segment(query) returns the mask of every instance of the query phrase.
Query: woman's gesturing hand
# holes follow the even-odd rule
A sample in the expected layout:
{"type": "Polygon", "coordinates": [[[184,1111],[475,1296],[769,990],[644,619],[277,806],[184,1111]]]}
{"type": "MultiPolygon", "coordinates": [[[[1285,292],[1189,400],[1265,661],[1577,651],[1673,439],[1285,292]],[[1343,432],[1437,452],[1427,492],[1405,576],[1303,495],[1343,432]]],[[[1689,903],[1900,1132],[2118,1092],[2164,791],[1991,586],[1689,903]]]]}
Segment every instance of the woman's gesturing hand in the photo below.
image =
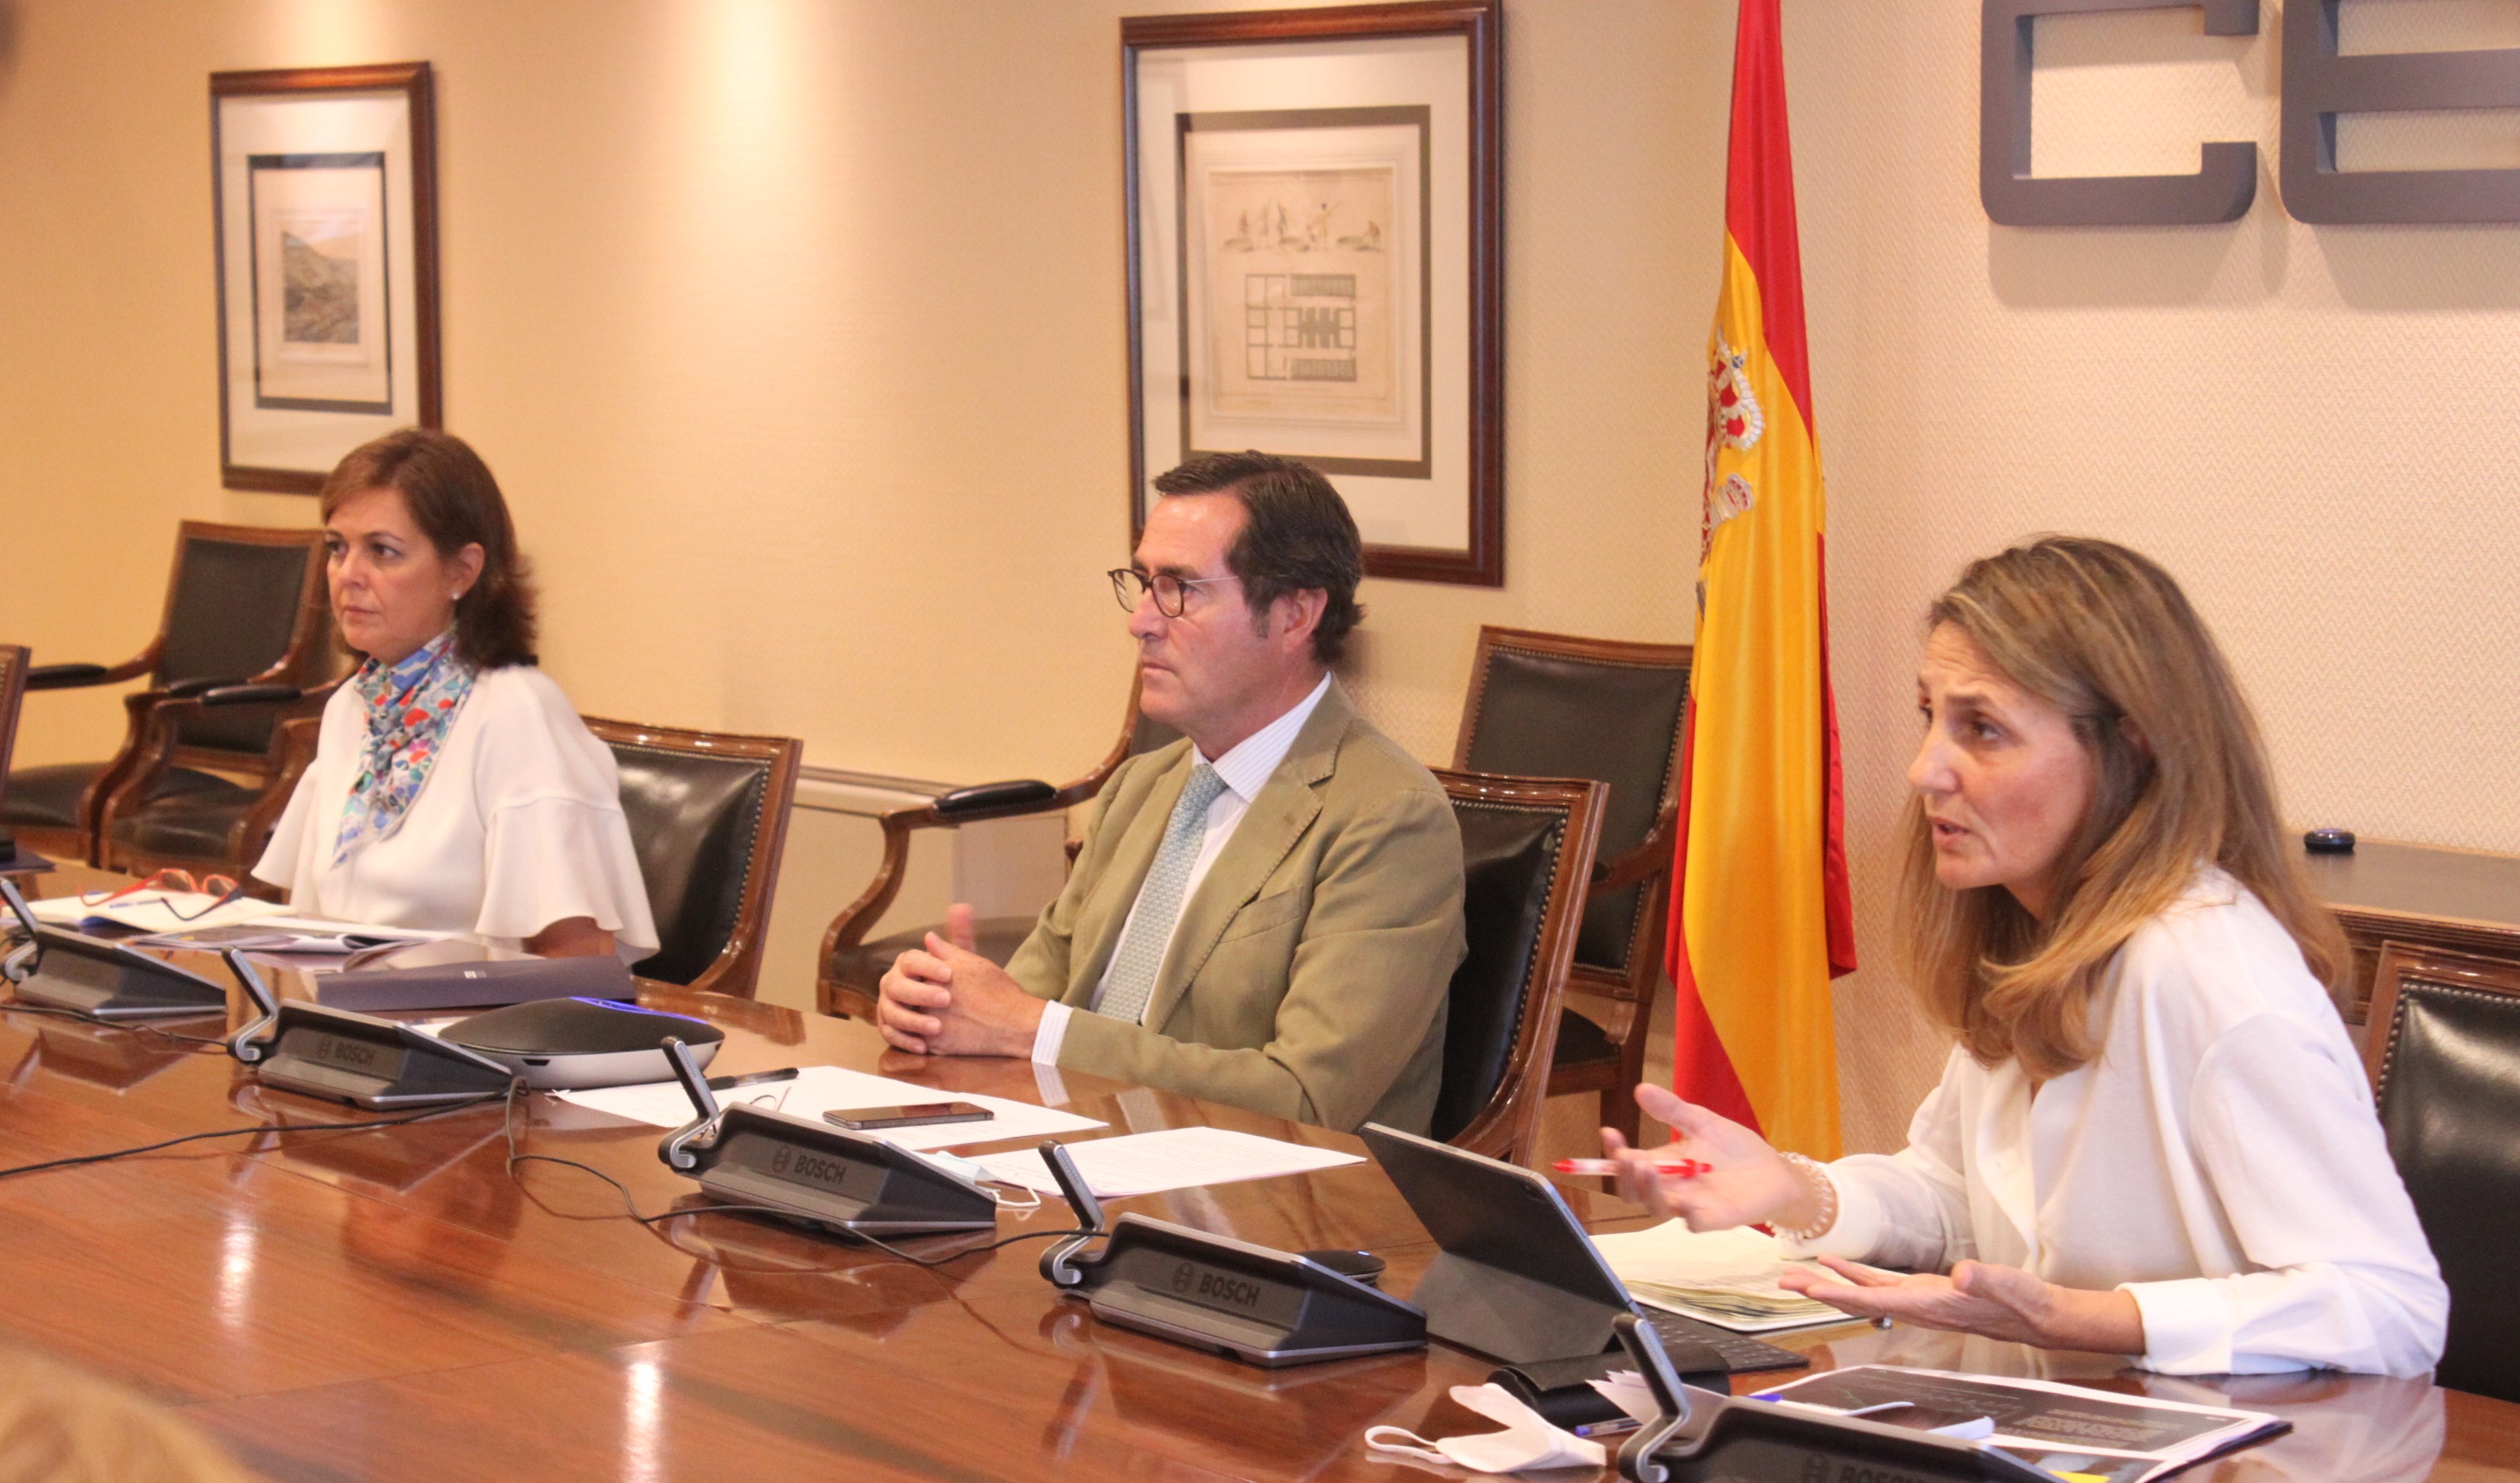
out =
{"type": "Polygon", "coordinates": [[[1876,1272],[1825,1255],[1819,1260],[1844,1281],[1791,1268],[1779,1280],[1782,1286],[1862,1317],[1880,1318],[2041,1346],[2121,1354],[2141,1354],[2145,1347],[2141,1314],[2133,1296],[2122,1290],[2098,1291],[2058,1286],[2018,1268],[1972,1261],[1959,1262],[1949,1277],[1927,1274],[1904,1276],[1876,1272]]]}
{"type": "Polygon", "coordinates": [[[1636,1092],[1641,1110],[1674,1129],[1674,1143],[1654,1150],[1631,1150],[1616,1130],[1602,1129],[1605,1151],[1622,1165],[1621,1195],[1655,1211],[1684,1219],[1692,1231],[1710,1231],[1774,1220],[1797,1228],[1817,1218],[1817,1202],[1809,1186],[1757,1133],[1654,1085],[1641,1085],[1636,1092]],[[1658,1175],[1652,1166],[1680,1158],[1694,1159],[1709,1167],[1686,1180],[1658,1175]]]}

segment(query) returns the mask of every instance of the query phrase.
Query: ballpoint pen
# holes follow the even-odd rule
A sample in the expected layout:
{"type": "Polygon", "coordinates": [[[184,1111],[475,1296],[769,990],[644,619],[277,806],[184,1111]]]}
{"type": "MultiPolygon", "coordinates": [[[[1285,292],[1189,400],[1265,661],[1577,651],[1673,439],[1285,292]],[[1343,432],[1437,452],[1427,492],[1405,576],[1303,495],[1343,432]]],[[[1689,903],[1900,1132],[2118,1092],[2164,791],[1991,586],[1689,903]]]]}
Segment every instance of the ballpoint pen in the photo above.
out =
{"type": "Polygon", "coordinates": [[[706,1084],[712,1091],[723,1091],[779,1081],[791,1080],[799,1076],[798,1068],[788,1067],[739,1075],[707,1078],[706,1084]]]}
{"type": "MultiPolygon", "coordinates": [[[[1551,1167],[1557,1173],[1582,1176],[1616,1176],[1622,1172],[1622,1165],[1615,1160],[1592,1158],[1577,1159],[1571,1158],[1556,1160],[1551,1167]]],[[[1674,1161],[1658,1161],[1652,1167],[1658,1174],[1687,1180],[1711,1171],[1712,1165],[1699,1160],[1683,1159],[1674,1161]]]]}

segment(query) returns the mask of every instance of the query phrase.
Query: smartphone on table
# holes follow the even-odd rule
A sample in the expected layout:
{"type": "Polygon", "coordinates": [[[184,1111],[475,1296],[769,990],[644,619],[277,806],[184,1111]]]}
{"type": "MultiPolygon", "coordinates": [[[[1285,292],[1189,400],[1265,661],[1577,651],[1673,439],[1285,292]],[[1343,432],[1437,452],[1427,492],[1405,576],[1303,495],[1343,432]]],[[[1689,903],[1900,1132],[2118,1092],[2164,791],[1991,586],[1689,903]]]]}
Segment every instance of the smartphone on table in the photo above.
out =
{"type": "Polygon", "coordinates": [[[824,1114],[826,1120],[852,1131],[874,1131],[942,1124],[988,1121],[995,1116],[990,1109],[965,1101],[939,1102],[830,1110],[824,1114]]]}

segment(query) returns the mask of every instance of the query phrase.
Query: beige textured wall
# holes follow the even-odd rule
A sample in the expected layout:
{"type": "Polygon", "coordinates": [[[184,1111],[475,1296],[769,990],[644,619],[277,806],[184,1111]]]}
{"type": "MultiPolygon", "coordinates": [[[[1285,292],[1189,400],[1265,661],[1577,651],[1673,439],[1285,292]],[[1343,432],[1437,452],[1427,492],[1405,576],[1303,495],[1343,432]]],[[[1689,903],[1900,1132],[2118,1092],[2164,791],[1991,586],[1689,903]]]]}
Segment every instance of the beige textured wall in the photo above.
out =
{"type": "MultiPolygon", "coordinates": [[[[2280,7],[2268,2],[2258,38],[2205,38],[2195,10],[2042,22],[2033,153],[2043,173],[2193,170],[2198,139],[2257,139],[2264,167],[2254,209],[2230,227],[2038,231],[1992,226],[1976,200],[1976,4],[1786,3],[1818,416],[1830,481],[1834,654],[1865,970],[1841,985],[1839,1032],[1850,1140],[1891,1141],[1942,1057],[1889,974],[1886,909],[1900,779],[1912,739],[1913,615],[1965,560],[2027,532],[2070,529],[2129,541],[2171,566],[2218,631],[2261,712],[2290,817],[2351,827],[2369,836],[2520,851],[2520,692],[2500,677],[2520,642],[2520,592],[2506,574],[2520,536],[2512,490],[2520,457],[2520,227],[2309,228],[2281,213],[2274,179],[2280,7]]],[[[2507,8],[2358,0],[2345,9],[2349,49],[2507,44],[2507,8]]],[[[2349,119],[2347,161],[2520,163],[2503,119],[2358,131],[2349,119]]]]}
{"type": "MultiPolygon", "coordinates": [[[[546,580],[548,664],[588,711],[804,736],[812,764],[949,780],[1079,768],[1108,741],[1127,654],[1098,573],[1125,555],[1116,17],[1173,0],[0,0],[0,630],[53,658],[116,656],[146,637],[175,517],[305,520],[307,502],[218,490],[204,73],[223,68],[428,58],[440,70],[448,417],[498,468],[546,580]]],[[[1908,742],[1913,614],[1963,559],[2032,529],[2088,529],[2140,544],[2179,570],[2224,634],[2263,709],[2293,813],[2387,836],[2520,850],[2513,687],[2487,683],[2520,636],[2508,564],[2520,229],[2307,229],[2280,215],[2272,180],[2235,227],[2040,233],[1992,228],[1976,203],[1974,0],[1786,0],[1820,432],[1831,476],[1833,614],[1865,970],[1839,986],[1851,1146],[1891,1143],[1940,1056],[1885,971],[1888,831],[1908,742]]],[[[1508,581],[1502,592],[1373,582],[1355,682],[1369,709],[1424,758],[1448,754],[1473,628],[1483,620],[1657,639],[1684,633],[1695,516],[1701,350],[1714,289],[1732,9],[1724,0],[1515,0],[1508,23],[1508,581]]],[[[2042,170],[2190,169],[2198,137],[2274,138],[2274,16],[2254,43],[2200,37],[2191,11],[2048,25],[2037,157],[2042,170]]],[[[116,724],[110,701],[46,696],[30,705],[23,760],[93,754],[116,724]]],[[[2348,6],[2373,46],[2454,44],[2491,21],[2431,0],[2348,6]]],[[[2428,149],[2509,155],[2507,139],[2395,126],[2348,136],[2374,162],[2428,149]]]]}

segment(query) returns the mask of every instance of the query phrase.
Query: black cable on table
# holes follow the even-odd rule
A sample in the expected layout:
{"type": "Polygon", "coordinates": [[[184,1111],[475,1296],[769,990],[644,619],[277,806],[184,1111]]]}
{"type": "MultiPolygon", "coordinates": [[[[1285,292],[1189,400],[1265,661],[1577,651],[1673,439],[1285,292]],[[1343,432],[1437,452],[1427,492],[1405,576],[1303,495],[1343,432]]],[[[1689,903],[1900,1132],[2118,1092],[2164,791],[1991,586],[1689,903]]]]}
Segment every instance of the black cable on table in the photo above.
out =
{"type": "Polygon", "coordinates": [[[71,1156],[0,1169],[0,1179],[59,1168],[99,1163],[160,1150],[190,1143],[229,1137],[334,1131],[357,1131],[404,1126],[474,1107],[510,1094],[490,1094],[398,1117],[369,1121],[305,1124],[266,1124],[183,1135],[156,1143],[100,1153],[71,1156]]]}

